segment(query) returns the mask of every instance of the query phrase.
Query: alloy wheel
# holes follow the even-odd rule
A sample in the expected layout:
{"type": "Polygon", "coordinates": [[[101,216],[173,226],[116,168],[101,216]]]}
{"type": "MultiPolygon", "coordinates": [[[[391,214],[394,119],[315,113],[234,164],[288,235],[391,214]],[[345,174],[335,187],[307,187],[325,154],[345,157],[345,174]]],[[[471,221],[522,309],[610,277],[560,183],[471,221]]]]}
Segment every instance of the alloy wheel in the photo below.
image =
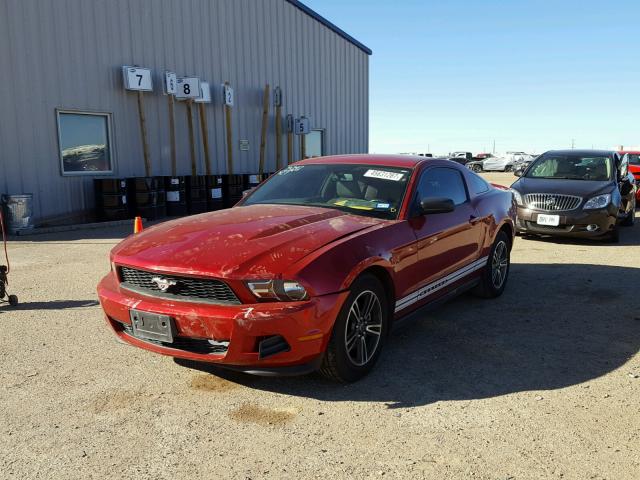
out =
{"type": "Polygon", "coordinates": [[[362,366],[368,363],[370,359],[374,356],[378,348],[382,331],[382,310],[380,301],[377,295],[370,290],[365,290],[356,297],[351,306],[346,322],[344,339],[346,351],[350,361],[357,366],[362,366]]]}
{"type": "Polygon", "coordinates": [[[497,289],[501,288],[506,278],[509,264],[508,255],[508,249],[506,244],[504,241],[500,241],[495,248],[492,260],[492,280],[493,286],[497,289]]]}

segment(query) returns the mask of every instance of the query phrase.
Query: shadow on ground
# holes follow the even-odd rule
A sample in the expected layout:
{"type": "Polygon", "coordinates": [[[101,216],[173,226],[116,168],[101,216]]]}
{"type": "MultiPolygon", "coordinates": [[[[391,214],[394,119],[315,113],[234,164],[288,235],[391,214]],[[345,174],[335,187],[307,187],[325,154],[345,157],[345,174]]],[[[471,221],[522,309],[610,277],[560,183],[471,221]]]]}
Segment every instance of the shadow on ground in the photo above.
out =
{"type": "Polygon", "coordinates": [[[79,308],[95,307],[100,304],[95,300],[61,300],[59,301],[37,302],[32,302],[20,303],[15,306],[11,306],[6,303],[0,303],[0,314],[3,313],[13,311],[38,310],[61,310],[79,308]]]}
{"type": "Polygon", "coordinates": [[[466,294],[434,311],[417,316],[419,320],[408,325],[392,335],[376,368],[369,376],[352,385],[337,385],[315,376],[280,378],[262,378],[226,371],[211,366],[175,360],[179,364],[214,374],[255,389],[329,401],[374,401],[386,403],[392,408],[417,406],[444,400],[467,400],[487,398],[522,391],[558,389],[590,381],[621,367],[640,349],[640,311],[630,289],[640,284],[640,269],[634,268],[571,264],[514,264],[505,294],[498,299],[484,300],[466,294]]]}

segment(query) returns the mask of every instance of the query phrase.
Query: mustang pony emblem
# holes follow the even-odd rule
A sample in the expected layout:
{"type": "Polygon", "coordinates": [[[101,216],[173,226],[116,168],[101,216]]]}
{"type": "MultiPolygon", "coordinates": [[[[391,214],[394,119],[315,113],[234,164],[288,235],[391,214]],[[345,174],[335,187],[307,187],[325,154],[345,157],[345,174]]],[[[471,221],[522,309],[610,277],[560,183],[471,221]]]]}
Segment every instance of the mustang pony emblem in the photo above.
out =
{"type": "Polygon", "coordinates": [[[172,287],[178,284],[176,280],[168,279],[160,277],[152,277],[151,282],[155,283],[161,292],[166,292],[172,287]]]}

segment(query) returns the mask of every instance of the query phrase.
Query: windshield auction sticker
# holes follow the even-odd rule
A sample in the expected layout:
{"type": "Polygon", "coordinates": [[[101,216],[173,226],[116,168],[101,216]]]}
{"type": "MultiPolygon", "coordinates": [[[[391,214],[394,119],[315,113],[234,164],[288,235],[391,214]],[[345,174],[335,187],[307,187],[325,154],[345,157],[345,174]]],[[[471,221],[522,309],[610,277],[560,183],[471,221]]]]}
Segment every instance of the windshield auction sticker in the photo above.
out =
{"type": "Polygon", "coordinates": [[[368,177],[381,179],[393,181],[401,181],[404,177],[404,173],[400,173],[388,171],[369,169],[364,175],[364,177],[368,177]]]}

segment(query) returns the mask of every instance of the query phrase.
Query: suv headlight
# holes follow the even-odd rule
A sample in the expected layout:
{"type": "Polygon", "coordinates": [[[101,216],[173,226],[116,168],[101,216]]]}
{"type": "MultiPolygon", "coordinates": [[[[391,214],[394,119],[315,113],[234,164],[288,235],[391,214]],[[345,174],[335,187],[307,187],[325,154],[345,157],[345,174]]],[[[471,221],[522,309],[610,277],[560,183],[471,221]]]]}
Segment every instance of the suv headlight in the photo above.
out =
{"type": "Polygon", "coordinates": [[[299,283],[294,281],[288,280],[272,279],[274,280],[266,280],[246,281],[247,285],[257,299],[264,300],[295,301],[301,301],[307,299],[307,293],[305,288],[299,283]]]}
{"type": "Polygon", "coordinates": [[[520,192],[512,188],[510,188],[510,190],[513,194],[516,201],[517,205],[522,206],[524,206],[523,198],[520,192]]]}
{"type": "Polygon", "coordinates": [[[593,197],[586,202],[583,209],[597,209],[606,207],[610,203],[611,199],[611,194],[604,194],[593,197]]]}

